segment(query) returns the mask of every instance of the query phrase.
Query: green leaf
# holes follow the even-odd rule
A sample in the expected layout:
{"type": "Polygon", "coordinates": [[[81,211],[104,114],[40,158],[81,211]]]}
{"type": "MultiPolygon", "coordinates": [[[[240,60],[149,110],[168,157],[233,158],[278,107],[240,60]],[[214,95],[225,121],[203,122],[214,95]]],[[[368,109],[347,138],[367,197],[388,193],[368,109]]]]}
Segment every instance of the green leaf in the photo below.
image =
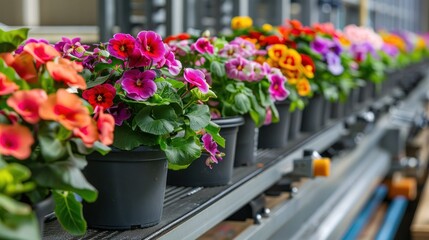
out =
{"type": "Polygon", "coordinates": [[[48,72],[49,71],[44,71],[42,75],[41,74],[40,82],[42,89],[43,89],[48,93],[52,93],[56,91],[54,84],[54,80],[53,79],[48,72]]]}
{"type": "Polygon", "coordinates": [[[184,82],[183,81],[179,81],[174,79],[167,78],[166,81],[171,84],[172,87],[176,89],[179,89],[185,86],[184,82]]]}
{"type": "Polygon", "coordinates": [[[21,28],[16,30],[6,31],[0,29],[0,53],[9,52],[13,51],[14,50],[26,39],[27,39],[29,29],[27,28],[21,28]]]}
{"type": "Polygon", "coordinates": [[[158,144],[158,137],[151,134],[141,132],[132,130],[128,125],[124,123],[120,126],[115,126],[114,135],[114,141],[113,146],[123,150],[131,150],[135,148],[143,145],[148,146],[152,146],[158,144]]]}
{"type": "Polygon", "coordinates": [[[248,112],[251,108],[251,103],[249,99],[246,95],[242,93],[239,93],[234,96],[234,104],[235,102],[234,109],[235,111],[241,114],[244,114],[248,112]]]}
{"type": "Polygon", "coordinates": [[[141,131],[152,134],[157,135],[169,134],[174,131],[174,129],[178,126],[177,122],[177,116],[174,110],[171,106],[156,106],[152,107],[146,107],[139,111],[133,120],[133,130],[137,125],[141,131]]]}
{"type": "Polygon", "coordinates": [[[7,211],[8,213],[16,215],[27,215],[31,214],[32,210],[30,206],[24,203],[18,201],[10,197],[3,194],[0,194],[0,209],[3,209],[7,211]]]}
{"type": "Polygon", "coordinates": [[[223,64],[219,62],[215,61],[213,61],[212,63],[211,61],[210,68],[210,72],[214,74],[219,77],[221,77],[225,76],[225,68],[223,64]]]}
{"type": "Polygon", "coordinates": [[[220,127],[216,124],[214,122],[210,121],[208,125],[205,127],[205,131],[210,134],[215,142],[222,147],[225,147],[225,139],[219,134],[220,132],[220,127]]]}
{"type": "Polygon", "coordinates": [[[210,119],[210,115],[209,108],[207,105],[203,105],[199,104],[200,105],[193,105],[186,110],[185,116],[189,118],[190,122],[190,128],[195,131],[197,131],[205,127],[209,124],[210,119]]]}
{"type": "Polygon", "coordinates": [[[96,189],[89,183],[83,175],[80,169],[70,162],[64,161],[59,162],[52,162],[48,164],[40,163],[35,163],[32,168],[33,178],[37,184],[43,187],[47,187],[59,190],[75,192],[88,202],[92,202],[96,200],[98,194],[96,189]]]}
{"type": "Polygon", "coordinates": [[[62,141],[56,137],[59,134],[61,127],[58,123],[54,122],[42,124],[39,130],[38,138],[40,145],[41,153],[45,161],[55,161],[61,159],[67,153],[66,142],[62,141]]]}
{"type": "Polygon", "coordinates": [[[108,75],[105,75],[107,76],[102,76],[98,77],[94,80],[90,81],[87,81],[87,87],[88,89],[98,85],[100,85],[104,83],[112,76],[108,75]]]}
{"type": "Polygon", "coordinates": [[[160,146],[165,153],[169,163],[169,168],[174,169],[181,168],[185,168],[201,155],[201,147],[199,143],[199,140],[194,137],[190,137],[186,139],[184,138],[174,138],[161,143],[160,146]]]}
{"type": "Polygon", "coordinates": [[[77,235],[77,236],[85,234],[87,226],[86,222],[83,216],[82,204],[78,201],[76,199],[73,193],[66,191],[62,192],[58,191],[53,191],[53,195],[55,203],[55,213],[60,223],[67,231],[73,235],[77,235]]]}
{"type": "Polygon", "coordinates": [[[194,88],[190,91],[193,96],[195,96],[195,98],[200,100],[204,102],[208,101],[211,98],[217,98],[216,94],[212,91],[210,90],[206,93],[202,93],[198,88],[194,88]]]}

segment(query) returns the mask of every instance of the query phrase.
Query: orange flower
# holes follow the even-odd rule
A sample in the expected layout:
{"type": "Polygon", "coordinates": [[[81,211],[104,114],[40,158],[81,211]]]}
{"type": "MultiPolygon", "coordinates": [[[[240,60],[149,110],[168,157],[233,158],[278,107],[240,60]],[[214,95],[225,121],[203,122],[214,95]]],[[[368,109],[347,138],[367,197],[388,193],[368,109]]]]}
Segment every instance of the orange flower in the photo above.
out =
{"type": "Polygon", "coordinates": [[[296,50],[292,49],[288,49],[287,53],[281,59],[280,57],[279,63],[280,67],[290,70],[293,70],[298,68],[301,64],[301,56],[296,50]]]}
{"type": "Polygon", "coordinates": [[[82,66],[70,61],[71,60],[65,59],[59,59],[58,63],[54,62],[49,62],[46,64],[48,72],[52,76],[54,80],[63,82],[69,86],[72,87],[76,87],[82,89],[86,89],[86,83],[84,79],[81,75],[77,74],[79,73],[77,72],[82,70],[82,66]]]}
{"type": "Polygon", "coordinates": [[[12,62],[13,64],[14,59],[13,55],[10,53],[0,53],[0,58],[9,66],[11,66],[12,62]]]}
{"type": "Polygon", "coordinates": [[[99,139],[99,135],[97,127],[97,124],[94,119],[91,119],[90,123],[87,125],[83,127],[74,129],[73,134],[74,132],[74,135],[82,139],[82,140],[86,147],[90,148],[91,147],[92,147],[95,142],[99,139]]]}
{"type": "Polygon", "coordinates": [[[36,83],[38,80],[38,76],[36,68],[34,62],[34,58],[29,54],[24,52],[24,53],[17,55],[13,61],[11,65],[11,67],[13,67],[20,77],[30,83],[36,83]]]}
{"type": "Polygon", "coordinates": [[[304,75],[308,78],[314,78],[314,74],[316,69],[315,70],[315,65],[313,61],[310,56],[303,54],[301,54],[302,64],[302,68],[299,69],[304,73],[304,75]]]}
{"type": "Polygon", "coordinates": [[[68,92],[64,89],[60,89],[55,93],[49,95],[47,100],[40,106],[39,110],[39,114],[42,119],[49,120],[57,121],[69,130],[73,130],[75,128],[81,128],[86,126],[90,123],[91,119],[88,109],[84,106],[80,98],[76,95],[68,92]]]}
{"type": "Polygon", "coordinates": [[[19,86],[9,79],[8,79],[6,75],[0,72],[0,96],[9,94],[19,89],[19,86]]]}
{"type": "Polygon", "coordinates": [[[298,81],[296,85],[297,90],[299,95],[302,96],[308,96],[311,92],[311,87],[309,81],[306,79],[305,78],[298,80],[298,81]]]}
{"type": "Polygon", "coordinates": [[[251,18],[247,16],[237,16],[233,18],[232,17],[231,24],[231,28],[234,30],[250,28],[253,24],[253,22],[251,18]]]}
{"type": "Polygon", "coordinates": [[[23,119],[29,123],[33,124],[37,123],[40,119],[39,112],[39,108],[42,103],[48,98],[44,90],[38,89],[31,89],[33,90],[18,91],[13,94],[7,101],[8,106],[14,109],[17,113],[21,115],[23,119]]]}
{"type": "Polygon", "coordinates": [[[31,146],[34,142],[32,134],[28,128],[17,124],[10,125],[0,124],[0,155],[12,156],[18,159],[23,160],[27,159],[31,153],[31,146]]]}
{"type": "Polygon", "coordinates": [[[268,50],[268,56],[275,61],[278,61],[287,54],[288,50],[288,49],[285,45],[281,44],[275,44],[271,46],[270,47],[268,50]]]}
{"type": "Polygon", "coordinates": [[[111,145],[113,142],[114,134],[113,136],[114,131],[115,121],[112,115],[108,114],[106,114],[101,110],[99,114],[97,122],[97,126],[99,130],[99,134],[100,140],[103,144],[107,145],[111,145]]]}
{"type": "Polygon", "coordinates": [[[56,57],[60,57],[60,53],[53,47],[48,44],[40,42],[38,43],[29,43],[24,46],[23,51],[28,53],[33,56],[33,57],[36,61],[39,64],[43,64],[54,59],[56,57]]]}

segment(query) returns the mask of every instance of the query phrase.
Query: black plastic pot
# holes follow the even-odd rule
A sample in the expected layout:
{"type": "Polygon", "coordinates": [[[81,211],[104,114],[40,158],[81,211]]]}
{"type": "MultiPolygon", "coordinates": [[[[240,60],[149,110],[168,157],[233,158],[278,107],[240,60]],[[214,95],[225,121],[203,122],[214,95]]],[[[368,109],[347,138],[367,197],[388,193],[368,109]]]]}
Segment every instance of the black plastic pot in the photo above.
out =
{"type": "Polygon", "coordinates": [[[304,132],[312,132],[316,131],[320,129],[322,125],[322,120],[324,111],[323,104],[324,98],[320,95],[314,95],[309,101],[308,105],[304,108],[302,118],[302,122],[301,131],[304,132]]]}
{"type": "Polygon", "coordinates": [[[43,236],[44,224],[47,216],[53,213],[54,212],[55,204],[52,195],[51,195],[45,199],[44,200],[34,204],[33,205],[32,207],[36,215],[37,220],[39,225],[39,231],[41,236],[43,236]]]}
{"type": "Polygon", "coordinates": [[[188,168],[181,170],[168,170],[167,184],[177,186],[185,186],[194,187],[201,186],[205,187],[226,185],[230,183],[232,177],[235,154],[238,129],[240,125],[244,124],[244,119],[241,117],[233,117],[229,118],[225,118],[212,120],[221,127],[220,134],[225,140],[225,148],[219,147],[219,150],[226,154],[218,164],[213,164],[212,170],[204,163],[209,155],[204,154],[198,159],[193,162],[188,168]]]}
{"type": "Polygon", "coordinates": [[[290,104],[288,101],[285,101],[276,103],[276,106],[279,113],[279,122],[263,126],[259,129],[258,146],[260,148],[277,148],[286,147],[288,140],[288,134],[290,127],[290,116],[291,114],[289,110],[290,104]]]}
{"type": "Polygon", "coordinates": [[[298,109],[294,109],[296,110],[290,113],[291,115],[290,119],[291,119],[289,132],[288,137],[289,140],[293,140],[297,138],[299,135],[301,127],[302,119],[302,113],[303,111],[298,109]]]}
{"type": "Polygon", "coordinates": [[[235,156],[234,167],[255,165],[256,161],[258,138],[259,130],[249,115],[244,115],[244,124],[240,126],[237,136],[237,140],[235,156]]]}
{"type": "Polygon", "coordinates": [[[321,126],[325,126],[328,122],[330,118],[332,105],[332,104],[333,103],[326,99],[323,99],[323,111],[322,115],[321,126]]]}
{"type": "Polygon", "coordinates": [[[89,227],[105,229],[127,229],[139,227],[147,227],[155,225],[159,222],[161,218],[166,185],[167,167],[167,161],[164,152],[143,147],[140,147],[132,151],[123,151],[114,149],[104,157],[97,153],[87,156],[88,164],[84,171],[84,175],[88,180],[99,192],[98,199],[93,203],[83,203],[84,216],[87,222],[89,227]]]}
{"type": "Polygon", "coordinates": [[[344,117],[345,113],[345,103],[336,101],[338,102],[333,102],[331,105],[331,116],[330,114],[331,119],[342,119],[344,117]]]}
{"type": "Polygon", "coordinates": [[[371,82],[370,81],[366,81],[365,84],[365,86],[361,87],[361,88],[359,92],[359,98],[358,96],[359,103],[365,103],[371,101],[373,98],[374,93],[374,89],[375,85],[371,82]]]}

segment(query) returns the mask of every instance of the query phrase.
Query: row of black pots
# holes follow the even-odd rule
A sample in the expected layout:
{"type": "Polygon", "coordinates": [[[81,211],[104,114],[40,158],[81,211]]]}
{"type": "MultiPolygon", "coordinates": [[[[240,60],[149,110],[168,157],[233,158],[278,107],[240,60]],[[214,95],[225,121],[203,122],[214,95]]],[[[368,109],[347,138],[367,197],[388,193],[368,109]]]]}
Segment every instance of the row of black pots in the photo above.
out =
{"type": "Polygon", "coordinates": [[[221,126],[221,134],[225,139],[227,145],[220,150],[227,154],[219,164],[214,164],[212,170],[205,165],[205,161],[208,156],[204,155],[192,163],[187,169],[176,171],[167,171],[167,162],[164,155],[161,151],[155,151],[142,148],[129,152],[113,151],[106,156],[88,156],[89,163],[84,172],[89,181],[99,190],[99,196],[95,204],[84,204],[84,214],[89,226],[94,228],[113,229],[127,229],[137,227],[146,227],[158,224],[161,218],[166,184],[180,186],[216,186],[230,184],[234,167],[256,164],[256,148],[282,148],[286,146],[289,140],[296,138],[302,132],[313,132],[322,128],[331,118],[338,119],[347,115],[356,108],[357,104],[365,102],[376,97],[375,84],[368,84],[361,89],[352,91],[348,100],[344,103],[331,103],[319,95],[314,96],[303,111],[290,112],[288,102],[282,102],[277,105],[281,122],[257,128],[249,116],[216,120],[214,121],[221,126]]]}

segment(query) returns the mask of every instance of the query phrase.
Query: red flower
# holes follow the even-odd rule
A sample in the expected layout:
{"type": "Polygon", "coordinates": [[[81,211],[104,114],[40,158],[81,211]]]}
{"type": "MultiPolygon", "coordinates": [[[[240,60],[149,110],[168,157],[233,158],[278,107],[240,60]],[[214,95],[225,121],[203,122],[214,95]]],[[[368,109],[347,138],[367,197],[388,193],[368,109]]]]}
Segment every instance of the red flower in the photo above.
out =
{"type": "Polygon", "coordinates": [[[168,44],[169,43],[172,41],[178,41],[190,39],[191,36],[189,34],[185,33],[180,33],[180,34],[168,36],[169,37],[164,38],[164,42],[168,44]]]}
{"type": "Polygon", "coordinates": [[[116,94],[116,90],[115,89],[112,85],[108,84],[101,84],[103,85],[98,85],[90,89],[84,91],[82,96],[85,99],[95,108],[96,106],[104,108],[102,109],[107,109],[111,107],[113,104],[113,100],[116,94]]]}

